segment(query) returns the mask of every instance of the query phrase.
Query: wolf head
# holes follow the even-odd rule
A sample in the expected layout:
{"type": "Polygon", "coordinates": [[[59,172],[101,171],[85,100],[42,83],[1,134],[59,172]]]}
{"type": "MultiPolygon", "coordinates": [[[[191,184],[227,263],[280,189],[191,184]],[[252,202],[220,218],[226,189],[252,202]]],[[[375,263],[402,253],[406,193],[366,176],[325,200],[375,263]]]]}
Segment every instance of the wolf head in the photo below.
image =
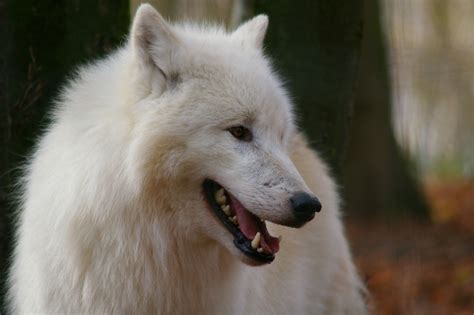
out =
{"type": "Polygon", "coordinates": [[[182,237],[191,239],[201,235],[216,241],[247,263],[256,264],[271,262],[278,249],[278,240],[269,234],[265,225],[265,220],[283,225],[299,227],[312,219],[321,206],[312,194],[289,157],[289,143],[296,132],[290,99],[263,54],[262,47],[268,21],[267,16],[259,15],[229,34],[217,28],[199,28],[187,25],[169,25],[150,5],[143,5],[138,9],[132,28],[128,47],[131,58],[131,78],[134,127],[130,163],[146,184],[146,191],[163,205],[160,211],[168,211],[178,222],[182,237]]]}

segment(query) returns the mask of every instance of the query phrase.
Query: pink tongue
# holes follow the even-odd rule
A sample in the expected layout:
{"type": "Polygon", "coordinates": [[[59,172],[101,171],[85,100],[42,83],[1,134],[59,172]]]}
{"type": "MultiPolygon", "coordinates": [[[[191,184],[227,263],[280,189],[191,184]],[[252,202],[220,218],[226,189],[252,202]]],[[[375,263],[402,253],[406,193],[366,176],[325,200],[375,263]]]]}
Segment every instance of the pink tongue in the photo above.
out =
{"type": "Polygon", "coordinates": [[[235,198],[231,195],[231,210],[234,211],[239,223],[239,228],[248,240],[252,240],[255,236],[257,232],[261,232],[261,238],[260,245],[265,253],[272,254],[277,253],[279,249],[279,240],[269,234],[264,222],[261,222],[259,218],[254,215],[244,208],[242,204],[235,198]]]}

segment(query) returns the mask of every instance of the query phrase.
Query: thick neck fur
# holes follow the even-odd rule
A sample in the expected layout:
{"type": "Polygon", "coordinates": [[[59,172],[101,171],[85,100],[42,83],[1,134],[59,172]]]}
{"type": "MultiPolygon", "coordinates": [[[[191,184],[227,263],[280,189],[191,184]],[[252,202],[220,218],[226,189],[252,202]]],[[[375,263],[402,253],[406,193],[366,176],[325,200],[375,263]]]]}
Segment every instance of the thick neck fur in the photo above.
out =
{"type": "MultiPolygon", "coordinates": [[[[97,249],[104,255],[104,261],[111,257],[117,257],[117,262],[109,262],[110,274],[117,275],[117,279],[103,279],[111,286],[110,280],[116,280],[115,286],[122,287],[121,291],[113,290],[124,293],[119,299],[110,299],[124,301],[117,311],[132,311],[136,313],[184,314],[191,313],[197,314],[215,312],[214,305],[227,305],[231,307],[234,303],[229,299],[233,296],[232,287],[239,279],[235,278],[241,267],[240,263],[215,242],[199,243],[185,237],[186,233],[175,228],[172,215],[159,215],[161,216],[134,218],[124,217],[116,221],[110,234],[121,233],[127,234],[126,243],[116,244],[114,253],[107,252],[102,248],[97,249]],[[139,301],[139,305],[129,305],[133,301],[139,301]],[[132,256],[122,256],[131,252],[135,254],[132,256]],[[223,304],[223,300],[229,302],[223,304]]],[[[116,238],[124,240],[123,235],[116,238]]],[[[153,209],[157,211],[163,209],[153,209]]]]}

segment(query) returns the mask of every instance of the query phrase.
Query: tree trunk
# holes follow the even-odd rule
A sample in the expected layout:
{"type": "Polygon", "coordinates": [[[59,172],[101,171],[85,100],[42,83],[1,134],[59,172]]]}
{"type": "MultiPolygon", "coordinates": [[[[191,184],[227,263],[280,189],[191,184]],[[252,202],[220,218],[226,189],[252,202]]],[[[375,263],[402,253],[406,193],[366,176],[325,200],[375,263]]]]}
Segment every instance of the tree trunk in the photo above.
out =
{"type": "Polygon", "coordinates": [[[378,1],[367,1],[365,8],[365,30],[362,46],[360,68],[353,121],[350,133],[350,144],[348,148],[347,158],[344,169],[344,183],[347,200],[346,205],[349,213],[377,215],[398,214],[403,212],[423,215],[427,215],[427,207],[413,175],[410,173],[407,161],[397,144],[392,129],[392,115],[390,81],[385,40],[381,20],[381,12],[378,1]]]}
{"type": "Polygon", "coordinates": [[[256,0],[256,12],[268,14],[270,21],[269,31],[266,40],[266,49],[285,79],[296,104],[303,128],[312,143],[329,163],[336,174],[340,173],[344,155],[352,110],[352,100],[357,71],[362,28],[362,0],[343,1],[325,0],[280,1],[256,0]]]}
{"type": "MultiPolygon", "coordinates": [[[[32,145],[41,132],[41,128],[47,123],[45,113],[50,109],[54,98],[75,66],[96,57],[102,56],[123,41],[129,26],[129,0],[77,0],[73,1],[57,0],[38,1],[32,0],[8,0],[0,3],[0,33],[2,45],[0,46],[0,123],[0,283],[2,290],[5,284],[7,261],[11,246],[13,195],[18,192],[14,186],[18,179],[18,169],[29,153],[32,145]]],[[[6,312],[0,304],[0,313],[6,312]]],[[[0,291],[3,299],[4,290],[0,291]]]]}

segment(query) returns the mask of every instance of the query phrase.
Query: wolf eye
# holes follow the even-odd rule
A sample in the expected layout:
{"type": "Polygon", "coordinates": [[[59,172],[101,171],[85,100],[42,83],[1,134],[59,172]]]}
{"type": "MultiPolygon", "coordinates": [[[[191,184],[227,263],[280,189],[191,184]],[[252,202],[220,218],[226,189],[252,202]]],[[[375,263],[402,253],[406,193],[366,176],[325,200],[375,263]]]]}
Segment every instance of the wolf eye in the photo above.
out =
{"type": "Polygon", "coordinates": [[[228,129],[227,129],[235,138],[239,140],[248,142],[252,140],[252,134],[250,130],[242,126],[236,126],[228,129]]]}

